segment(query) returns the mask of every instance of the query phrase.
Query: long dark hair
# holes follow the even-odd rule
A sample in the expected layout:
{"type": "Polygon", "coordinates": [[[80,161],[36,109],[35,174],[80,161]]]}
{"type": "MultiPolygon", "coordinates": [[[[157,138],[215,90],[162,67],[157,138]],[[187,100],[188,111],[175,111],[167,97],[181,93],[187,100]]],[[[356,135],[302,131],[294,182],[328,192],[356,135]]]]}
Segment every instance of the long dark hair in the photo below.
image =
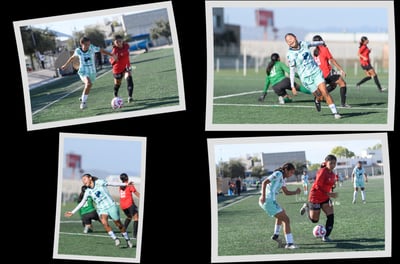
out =
{"type": "Polygon", "coordinates": [[[271,55],[271,60],[268,65],[266,69],[266,74],[269,75],[270,75],[271,70],[272,68],[275,64],[275,62],[280,60],[279,54],[278,53],[274,53],[272,54],[271,55]]]}
{"type": "Polygon", "coordinates": [[[92,174],[86,173],[84,174],[83,174],[81,178],[86,177],[90,178],[90,180],[91,178],[94,183],[98,178],[99,177],[94,176],[90,175],[92,174]]]}
{"type": "MultiPolygon", "coordinates": [[[[128,175],[125,173],[121,173],[120,176],[120,180],[124,183],[128,181],[129,179],[128,175]]],[[[125,190],[126,186],[121,186],[119,187],[123,190],[125,190]]]]}
{"type": "Polygon", "coordinates": [[[326,162],[331,161],[337,161],[337,159],[335,155],[331,154],[330,154],[326,156],[324,162],[322,162],[320,167],[322,168],[326,167],[326,162]]]}
{"type": "Polygon", "coordinates": [[[81,186],[81,191],[78,197],[77,201],[79,204],[82,200],[85,192],[88,187],[84,185],[81,186]]]}
{"type": "Polygon", "coordinates": [[[363,43],[367,40],[369,39],[365,36],[362,36],[359,43],[359,47],[360,47],[365,44],[363,43]]]}
{"type": "MultiPolygon", "coordinates": [[[[319,35],[315,35],[312,40],[315,41],[323,41],[322,37],[319,35]]],[[[319,56],[319,53],[320,51],[318,46],[314,49],[314,53],[313,53],[315,57],[319,56]]],[[[324,44],[322,45],[326,47],[326,44],[324,44]]]]}
{"type": "Polygon", "coordinates": [[[281,166],[280,167],[275,169],[274,171],[281,171],[283,174],[284,170],[291,170],[295,169],[295,167],[292,163],[288,162],[286,163],[285,163],[281,166]]]}

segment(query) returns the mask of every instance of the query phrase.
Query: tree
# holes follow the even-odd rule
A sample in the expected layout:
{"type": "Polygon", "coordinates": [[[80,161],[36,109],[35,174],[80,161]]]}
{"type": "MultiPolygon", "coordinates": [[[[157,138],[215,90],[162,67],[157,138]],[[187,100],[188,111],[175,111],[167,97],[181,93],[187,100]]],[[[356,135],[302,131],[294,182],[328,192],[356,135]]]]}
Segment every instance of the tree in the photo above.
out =
{"type": "Polygon", "coordinates": [[[382,149],[382,144],[379,144],[379,143],[371,147],[368,147],[368,150],[377,150],[382,149]]]}
{"type": "Polygon", "coordinates": [[[297,181],[301,180],[299,176],[303,173],[303,171],[307,169],[307,165],[301,162],[290,162],[294,165],[295,169],[294,176],[295,174],[296,180],[297,181]]]}
{"type": "Polygon", "coordinates": [[[261,166],[254,166],[252,169],[251,176],[257,177],[260,178],[265,175],[266,175],[266,173],[263,167],[261,166]]]}
{"type": "Polygon", "coordinates": [[[336,146],[331,150],[331,154],[335,155],[338,159],[339,157],[343,158],[350,158],[355,156],[355,153],[351,151],[344,147],[340,146],[336,146]]]}
{"type": "Polygon", "coordinates": [[[152,39],[156,40],[160,38],[161,37],[165,37],[167,40],[169,45],[170,44],[172,43],[171,38],[171,31],[169,21],[168,21],[161,19],[157,21],[155,21],[155,25],[154,27],[150,29],[150,34],[152,39]]]}
{"type": "Polygon", "coordinates": [[[245,175],[245,167],[238,159],[234,159],[229,162],[228,171],[229,169],[230,176],[231,178],[242,177],[245,175]]]}

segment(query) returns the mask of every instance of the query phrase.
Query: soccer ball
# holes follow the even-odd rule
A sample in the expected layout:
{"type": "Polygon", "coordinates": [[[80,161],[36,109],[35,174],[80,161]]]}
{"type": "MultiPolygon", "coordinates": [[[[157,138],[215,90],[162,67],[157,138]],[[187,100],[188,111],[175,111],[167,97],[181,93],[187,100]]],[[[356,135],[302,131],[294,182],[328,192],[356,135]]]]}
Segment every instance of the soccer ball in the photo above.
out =
{"type": "Polygon", "coordinates": [[[313,229],[313,236],[317,238],[320,238],[325,236],[326,232],[326,228],[322,225],[318,224],[320,225],[316,225],[313,229]]]}
{"type": "Polygon", "coordinates": [[[111,107],[114,109],[118,109],[122,107],[123,105],[123,99],[119,97],[114,97],[111,101],[111,107]]]}

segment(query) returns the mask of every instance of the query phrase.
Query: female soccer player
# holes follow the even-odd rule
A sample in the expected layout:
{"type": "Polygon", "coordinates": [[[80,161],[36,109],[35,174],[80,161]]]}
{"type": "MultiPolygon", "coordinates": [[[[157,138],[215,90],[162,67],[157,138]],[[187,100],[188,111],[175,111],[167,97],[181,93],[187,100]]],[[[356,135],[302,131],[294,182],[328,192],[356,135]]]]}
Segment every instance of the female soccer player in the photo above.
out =
{"type": "MultiPolygon", "coordinates": [[[[286,90],[291,90],[290,80],[285,73],[290,74],[289,67],[280,61],[280,57],[278,53],[273,53],[271,56],[271,60],[266,69],[266,73],[265,84],[263,91],[263,95],[259,96],[259,101],[264,101],[267,94],[267,89],[271,86],[274,91],[278,96],[279,102],[281,104],[285,104],[285,102],[290,102],[291,100],[290,96],[287,94],[286,90]]],[[[296,90],[308,94],[312,93],[304,87],[296,83],[294,83],[296,90]]]]}
{"type": "MultiPolygon", "coordinates": [[[[346,74],[343,69],[331,54],[326,44],[318,46],[314,49],[313,55],[314,53],[314,58],[317,63],[321,69],[326,82],[328,85],[327,89],[328,93],[329,93],[335,89],[338,84],[340,88],[341,106],[344,107],[350,108],[350,105],[346,104],[347,92],[347,84],[343,78],[346,74]],[[333,72],[332,65],[334,65],[340,74],[333,72]]],[[[320,35],[316,35],[313,37],[313,41],[324,41],[320,35]]]]}
{"type": "Polygon", "coordinates": [[[287,59],[290,69],[290,80],[293,94],[296,95],[297,91],[294,85],[295,71],[297,70],[301,83],[315,96],[315,106],[319,112],[321,109],[320,101],[316,98],[322,95],[329,107],[335,119],[340,119],[341,117],[337,110],[333,100],[326,88],[326,84],[322,74],[322,71],[316,63],[309,49],[310,47],[324,44],[324,41],[314,42],[298,41],[296,36],[292,33],[287,33],[285,36],[285,40],[289,47],[287,54],[287,59]]]}
{"type": "Polygon", "coordinates": [[[279,193],[280,189],[282,190],[285,195],[293,195],[301,193],[301,189],[299,187],[294,191],[289,191],[286,186],[286,180],[284,179],[291,177],[295,171],[295,166],[291,163],[285,163],[280,167],[274,170],[274,172],[263,181],[262,184],[261,195],[259,199],[259,205],[266,213],[272,217],[275,217],[275,226],[274,233],[271,239],[278,242],[278,247],[282,246],[282,242],[279,238],[279,235],[282,224],[284,225],[284,229],[286,244],[285,248],[290,249],[294,249],[298,248],[294,242],[292,232],[291,234],[290,220],[284,209],[277,203],[276,198],[279,193]]]}
{"type": "Polygon", "coordinates": [[[96,78],[95,52],[99,52],[115,58],[116,56],[100,47],[96,46],[92,44],[89,38],[84,36],[80,39],[80,43],[81,47],[76,49],[71,57],[61,67],[62,70],[66,68],[69,63],[71,63],[77,56],[79,59],[79,65],[78,74],[80,78],[84,84],[84,87],[82,95],[80,99],[81,103],[80,105],[80,109],[83,109],[87,107],[87,99],[91,88],[96,78]]]}
{"type": "Polygon", "coordinates": [[[366,201],[365,190],[365,182],[368,182],[367,174],[366,174],[361,161],[358,161],[352,172],[352,178],[354,189],[353,195],[353,199],[352,203],[355,204],[357,199],[358,189],[359,188],[360,188],[362,201],[365,205],[366,201]]]}
{"type": "Polygon", "coordinates": [[[332,171],[336,166],[337,161],[336,156],[329,154],[331,155],[326,156],[325,161],[321,164],[321,168],[317,171],[316,178],[310,190],[308,199],[308,203],[304,203],[304,204],[300,210],[302,216],[307,211],[308,217],[312,223],[316,223],[319,221],[321,209],[325,214],[327,218],[325,226],[326,230],[326,235],[322,237],[322,241],[326,242],[330,242],[332,241],[329,237],[332,231],[334,223],[334,212],[333,205],[330,198],[335,198],[339,195],[331,190],[335,184],[336,180],[336,174],[332,171]]]}
{"type": "Polygon", "coordinates": [[[356,88],[359,89],[360,85],[373,78],[377,87],[380,92],[384,91],[381,85],[377,75],[374,69],[371,64],[370,57],[369,55],[371,51],[367,46],[369,42],[368,38],[366,36],[362,36],[359,45],[358,55],[361,66],[367,76],[368,77],[365,77],[356,84],[356,88]]]}
{"type": "Polygon", "coordinates": [[[114,233],[111,227],[108,222],[108,218],[110,217],[119,229],[122,235],[125,239],[129,248],[132,248],[133,246],[123,224],[121,222],[120,218],[119,209],[106,187],[109,186],[125,186],[125,184],[111,184],[104,180],[98,178],[87,173],[82,176],[82,181],[84,185],[88,187],[85,192],[81,202],[71,211],[66,212],[65,215],[66,217],[70,217],[80,209],[85,203],[90,196],[96,204],[96,208],[102,224],[104,228],[108,234],[114,241],[116,246],[120,246],[120,240],[114,233]]]}
{"type": "Polygon", "coordinates": [[[303,173],[301,177],[302,184],[303,188],[303,191],[304,195],[308,195],[308,190],[309,180],[309,176],[307,172],[308,171],[303,171],[303,173]]]}
{"type": "Polygon", "coordinates": [[[125,219],[124,226],[126,230],[133,218],[133,238],[135,239],[137,238],[138,224],[138,208],[135,203],[133,197],[133,193],[136,197],[140,198],[140,193],[136,189],[133,183],[129,184],[129,176],[125,173],[120,174],[120,179],[126,186],[119,186],[120,202],[120,206],[127,218],[125,219]]]}
{"type": "Polygon", "coordinates": [[[118,93],[121,83],[123,77],[126,79],[127,83],[128,99],[128,103],[133,101],[132,97],[133,93],[134,85],[131,72],[130,54],[129,49],[129,44],[124,41],[122,35],[116,35],[114,38],[112,52],[117,58],[115,59],[111,56],[110,61],[112,68],[114,79],[114,96],[117,97],[118,93]]]}

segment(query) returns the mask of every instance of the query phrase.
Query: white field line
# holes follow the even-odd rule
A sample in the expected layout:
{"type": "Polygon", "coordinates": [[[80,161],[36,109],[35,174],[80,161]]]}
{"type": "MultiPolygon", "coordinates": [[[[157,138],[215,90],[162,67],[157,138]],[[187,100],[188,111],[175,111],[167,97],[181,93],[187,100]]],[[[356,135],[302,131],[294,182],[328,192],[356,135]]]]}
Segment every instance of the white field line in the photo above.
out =
{"type": "Polygon", "coordinates": [[[250,195],[246,197],[238,200],[229,204],[225,206],[221,206],[223,207],[218,208],[218,212],[219,211],[226,208],[230,206],[238,203],[251,197],[251,195],[250,195]]]}

